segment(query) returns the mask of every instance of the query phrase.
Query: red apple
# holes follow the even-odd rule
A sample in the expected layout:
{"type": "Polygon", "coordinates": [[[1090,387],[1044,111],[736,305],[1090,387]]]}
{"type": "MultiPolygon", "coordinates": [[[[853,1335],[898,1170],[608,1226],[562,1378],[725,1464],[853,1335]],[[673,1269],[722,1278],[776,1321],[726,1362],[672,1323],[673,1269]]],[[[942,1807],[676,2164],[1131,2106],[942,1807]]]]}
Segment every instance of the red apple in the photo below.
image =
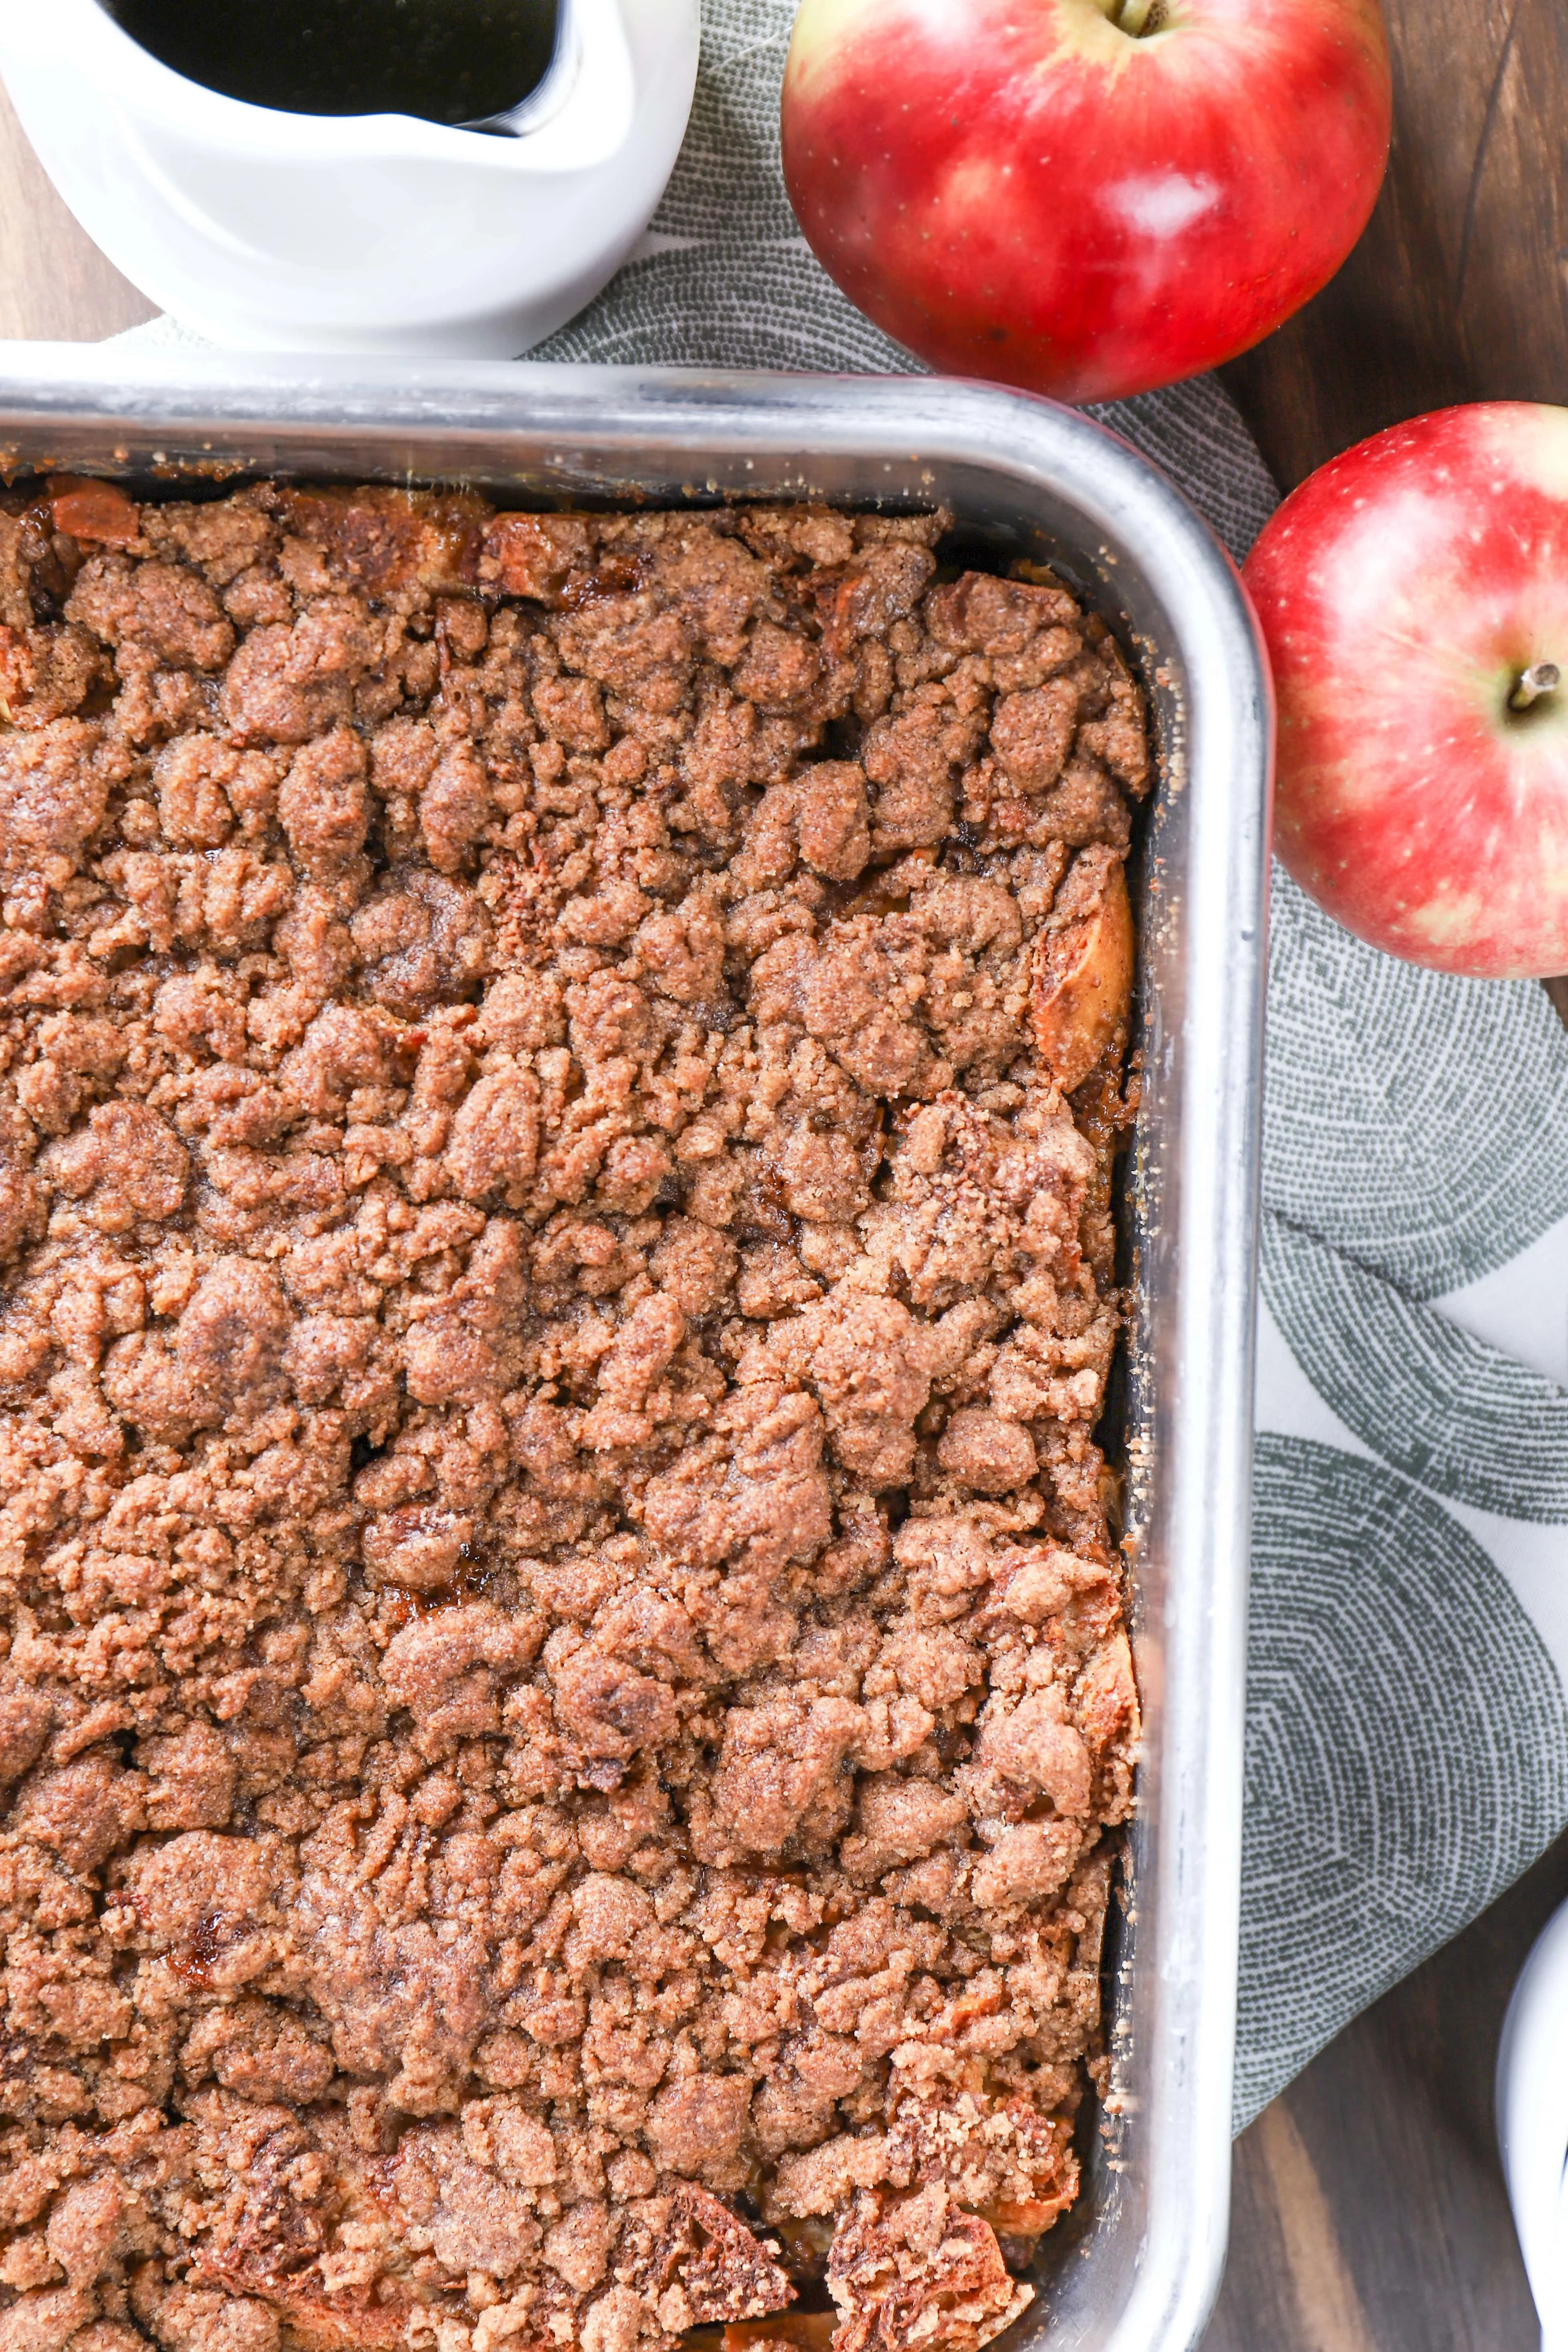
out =
{"type": "Polygon", "coordinates": [[[1493,402],[1438,411],[1378,435],[1324,466],[1290,496],[1263,531],[1245,568],[1275,668],[1279,725],[1276,845],[1288,870],[1340,922],[1373,944],[1416,963],[1484,978],[1568,972],[1568,408],[1493,402]]]}
{"type": "Polygon", "coordinates": [[[1315,293],[1342,264],[1367,220],[1381,182],[1390,135],[1392,82],[1379,0],[803,0],[785,67],[782,121],[784,172],[795,212],[812,248],[852,300],[889,334],[939,369],[1006,382],[1076,402],[1118,397],[1191,375],[1249,348],[1315,293]]]}

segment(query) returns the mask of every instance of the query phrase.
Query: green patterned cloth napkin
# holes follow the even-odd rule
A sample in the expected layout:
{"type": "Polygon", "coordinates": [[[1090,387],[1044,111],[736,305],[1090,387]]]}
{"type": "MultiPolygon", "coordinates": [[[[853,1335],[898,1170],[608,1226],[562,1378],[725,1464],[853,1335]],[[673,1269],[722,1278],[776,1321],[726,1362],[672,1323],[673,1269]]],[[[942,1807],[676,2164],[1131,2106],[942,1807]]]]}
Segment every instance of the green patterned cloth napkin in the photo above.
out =
{"type": "MultiPolygon", "coordinates": [[[[1339,931],[1280,874],[1273,901],[1237,2122],[1238,2129],[1351,2018],[1490,1903],[1568,1822],[1568,1043],[1539,987],[1453,982],[1395,963],[1339,931]]],[[[707,0],[696,109],[679,165],[647,236],[603,296],[531,358],[877,373],[914,364],[847,303],[816,266],[789,211],[777,163],[778,89],[795,0],[707,0]]],[[[1257,449],[1219,384],[1209,379],[1099,412],[1178,482],[1239,560],[1277,499],[1257,449]]],[[[156,321],[135,340],[187,341],[171,321],[156,321]]]]}

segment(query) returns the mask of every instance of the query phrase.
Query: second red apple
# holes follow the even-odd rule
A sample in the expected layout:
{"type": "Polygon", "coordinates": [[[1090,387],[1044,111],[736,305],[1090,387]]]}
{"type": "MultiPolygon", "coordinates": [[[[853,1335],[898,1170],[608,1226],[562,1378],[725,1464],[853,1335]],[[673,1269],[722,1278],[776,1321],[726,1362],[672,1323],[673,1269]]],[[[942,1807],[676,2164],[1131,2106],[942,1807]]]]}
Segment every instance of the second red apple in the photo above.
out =
{"type": "Polygon", "coordinates": [[[1385,431],[1328,463],[1291,494],[1264,530],[1245,568],[1273,664],[1279,720],[1275,845],[1289,872],[1339,921],[1373,944],[1415,963],[1477,977],[1553,976],[1568,972],[1568,408],[1489,402],[1436,412],[1385,431]]]}

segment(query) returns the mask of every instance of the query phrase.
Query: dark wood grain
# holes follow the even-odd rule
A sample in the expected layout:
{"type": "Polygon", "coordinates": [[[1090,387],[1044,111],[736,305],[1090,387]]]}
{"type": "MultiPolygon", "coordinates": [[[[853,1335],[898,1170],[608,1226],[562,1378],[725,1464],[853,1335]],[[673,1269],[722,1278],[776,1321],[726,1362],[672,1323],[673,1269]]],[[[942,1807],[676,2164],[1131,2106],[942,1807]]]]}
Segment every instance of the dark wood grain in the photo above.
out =
{"type": "Polygon", "coordinates": [[[1327,289],[1281,330],[1225,373],[1282,487],[1290,488],[1327,457],[1396,420],[1455,401],[1504,397],[1568,401],[1568,210],[1563,197],[1568,134],[1568,9],[1562,0],[1384,0],[1394,58],[1395,120],[1389,174],[1372,221],[1349,262],[1327,289]]]}
{"type": "Polygon", "coordinates": [[[120,273],[82,230],[53,188],[22,131],[4,89],[0,86],[0,340],[98,341],[155,316],[155,306],[120,273]]]}

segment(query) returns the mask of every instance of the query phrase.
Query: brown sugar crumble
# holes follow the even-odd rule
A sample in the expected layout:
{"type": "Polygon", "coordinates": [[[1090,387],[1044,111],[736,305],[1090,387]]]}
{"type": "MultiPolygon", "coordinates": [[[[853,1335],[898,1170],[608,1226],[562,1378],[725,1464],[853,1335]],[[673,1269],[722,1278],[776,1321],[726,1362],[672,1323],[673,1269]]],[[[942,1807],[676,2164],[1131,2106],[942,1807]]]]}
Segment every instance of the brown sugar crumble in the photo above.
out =
{"type": "Polygon", "coordinates": [[[675,2341],[974,2352],[1027,2303],[1017,2274],[1079,2187],[1073,2117],[1100,2058],[1100,1944],[1138,1723],[1098,1423],[1120,1316],[1109,1196],[1121,1130],[1132,933],[1121,865],[1150,768],[1143,700],[1109,633],[1057,583],[938,569],[942,521],[795,509],[531,517],[458,496],[255,487],[216,502],[135,505],[111,487],[64,480],[0,499],[0,1556],[1,2352],[668,2351],[675,2341]]]}

